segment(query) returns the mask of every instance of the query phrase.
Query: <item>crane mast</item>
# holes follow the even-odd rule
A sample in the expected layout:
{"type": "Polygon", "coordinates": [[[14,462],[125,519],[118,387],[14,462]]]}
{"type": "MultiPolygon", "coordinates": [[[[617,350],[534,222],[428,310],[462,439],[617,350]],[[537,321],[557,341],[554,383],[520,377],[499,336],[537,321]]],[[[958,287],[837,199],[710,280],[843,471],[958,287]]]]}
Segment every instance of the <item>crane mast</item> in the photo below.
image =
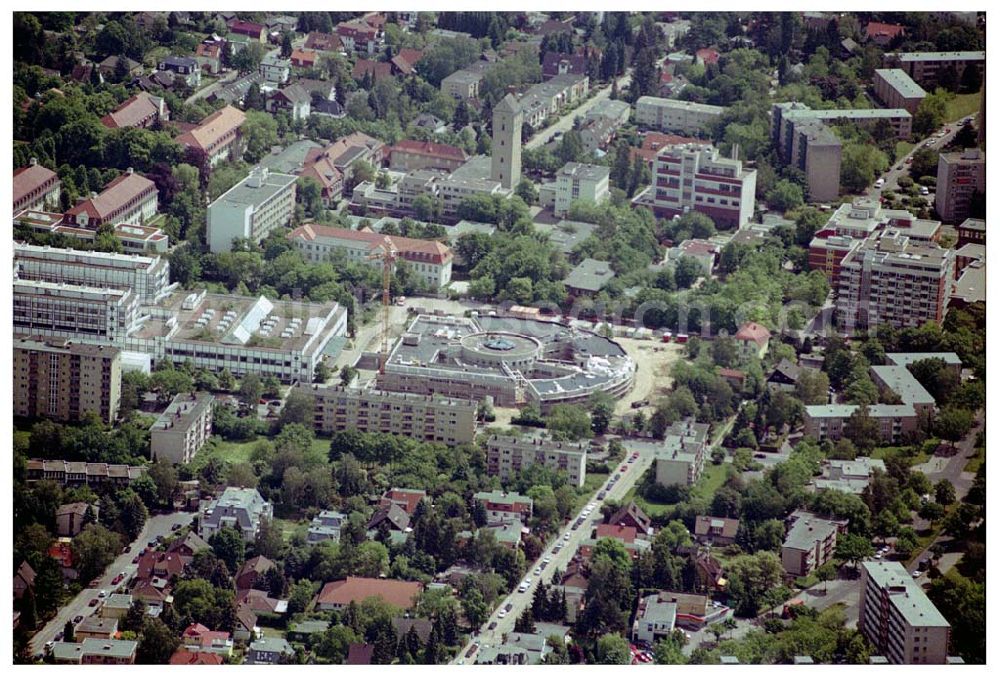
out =
{"type": "Polygon", "coordinates": [[[389,345],[390,331],[389,327],[390,317],[391,295],[390,289],[392,276],[398,252],[390,237],[386,236],[383,241],[374,252],[366,257],[370,260],[379,260],[382,264],[382,278],[383,282],[382,295],[381,340],[379,364],[379,373],[384,374],[389,354],[389,345]]]}

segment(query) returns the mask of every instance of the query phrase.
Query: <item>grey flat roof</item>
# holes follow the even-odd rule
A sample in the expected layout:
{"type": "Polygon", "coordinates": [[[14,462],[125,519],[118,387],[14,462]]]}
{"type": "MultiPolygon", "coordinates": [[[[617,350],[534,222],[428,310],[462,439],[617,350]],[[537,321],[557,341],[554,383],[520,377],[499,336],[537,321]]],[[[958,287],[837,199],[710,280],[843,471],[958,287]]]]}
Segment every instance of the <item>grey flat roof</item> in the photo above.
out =
{"type": "Polygon", "coordinates": [[[914,98],[926,96],[926,91],[918,84],[904,71],[898,68],[893,68],[889,69],[876,69],[876,74],[880,76],[898,93],[906,98],[914,98]]]}
{"type": "Polygon", "coordinates": [[[683,109],[710,114],[716,114],[720,115],[727,111],[725,107],[667,98],[648,96],[641,96],[636,103],[636,107],[643,105],[650,105],[675,109],[683,109]]]}
{"type": "Polygon", "coordinates": [[[311,149],[318,149],[323,146],[318,143],[307,138],[293,143],[276,154],[270,154],[261,160],[260,165],[281,174],[292,174],[302,169],[306,156],[311,149]]]}
{"type": "Polygon", "coordinates": [[[268,171],[268,175],[263,180],[263,184],[259,187],[250,187],[250,182],[253,176],[248,176],[235,185],[217,199],[213,204],[223,201],[236,204],[252,206],[258,208],[278,193],[296,181],[296,176],[268,171]]]}
{"type": "Polygon", "coordinates": [[[903,403],[910,404],[934,404],[933,397],[920,383],[906,367],[901,365],[871,365],[872,372],[892,390],[899,395],[903,403]]]}
{"type": "Polygon", "coordinates": [[[574,268],[564,281],[565,287],[597,292],[616,276],[607,261],[600,261],[587,257],[574,268]]]}
{"type": "MultiPolygon", "coordinates": [[[[840,404],[830,404],[826,405],[805,405],[806,414],[813,418],[847,418],[857,409],[858,405],[840,404]]],[[[911,416],[916,415],[912,405],[895,405],[877,404],[868,406],[870,416],[877,418],[882,417],[911,416]]]]}
{"type": "Polygon", "coordinates": [[[893,588],[888,591],[889,600],[899,611],[910,625],[922,627],[946,627],[950,625],[937,608],[906,570],[904,566],[898,562],[880,560],[863,562],[863,566],[869,576],[883,589],[893,588]]]}
{"type": "Polygon", "coordinates": [[[807,550],[813,548],[817,541],[823,541],[837,530],[837,523],[833,521],[824,519],[810,513],[805,513],[793,522],[786,535],[784,546],[796,550],[807,550]]]}
{"type": "Polygon", "coordinates": [[[598,181],[609,177],[609,168],[604,166],[574,162],[569,162],[562,167],[558,173],[559,176],[563,176],[587,180],[598,181]]]}
{"type": "Polygon", "coordinates": [[[932,359],[939,359],[944,360],[946,364],[953,365],[961,365],[962,362],[955,352],[913,352],[909,353],[889,353],[885,355],[892,364],[904,366],[923,360],[932,359]]]}
{"type": "Polygon", "coordinates": [[[906,52],[894,54],[902,61],[950,61],[985,60],[985,51],[954,51],[952,52],[906,52]]]}

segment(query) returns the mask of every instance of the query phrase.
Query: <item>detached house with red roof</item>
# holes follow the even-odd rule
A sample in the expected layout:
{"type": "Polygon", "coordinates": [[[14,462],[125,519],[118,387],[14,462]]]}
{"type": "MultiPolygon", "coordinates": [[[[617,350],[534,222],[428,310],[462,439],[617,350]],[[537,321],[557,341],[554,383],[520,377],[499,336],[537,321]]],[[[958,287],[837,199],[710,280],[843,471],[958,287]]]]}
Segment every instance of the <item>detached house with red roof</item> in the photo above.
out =
{"type": "Polygon", "coordinates": [[[60,200],[61,181],[55,172],[39,164],[36,159],[32,158],[28,166],[16,169],[13,173],[13,213],[15,214],[23,210],[43,210],[57,208],[60,200]]]}
{"type": "Polygon", "coordinates": [[[220,161],[229,159],[238,154],[238,143],[241,128],[247,117],[242,111],[232,106],[227,106],[207,116],[198,126],[176,137],[175,141],[188,149],[204,152],[206,156],[206,162],[209,167],[213,167],[220,161]]]}
{"type": "Polygon", "coordinates": [[[110,129],[127,128],[148,128],[152,126],[158,121],[169,121],[169,110],[163,98],[154,96],[146,92],[140,92],[125,101],[109,114],[104,116],[101,120],[102,125],[110,129]]]}
{"type": "Polygon", "coordinates": [[[292,66],[298,68],[311,68],[317,65],[318,59],[318,54],[316,51],[301,49],[294,49],[290,56],[290,61],[292,66]]]}
{"type": "Polygon", "coordinates": [[[380,62],[362,58],[357,60],[352,71],[352,78],[357,81],[361,81],[369,74],[373,82],[392,77],[392,64],[388,62],[380,62]]]}
{"type": "Polygon", "coordinates": [[[897,37],[905,34],[905,27],[897,24],[888,24],[874,21],[868,23],[865,29],[865,36],[867,41],[872,42],[883,47],[887,46],[897,37]]]}
{"type": "Polygon", "coordinates": [[[380,26],[372,25],[365,18],[339,23],[336,28],[336,32],[346,50],[370,54],[376,53],[384,43],[384,32],[380,26]]]}
{"type": "Polygon", "coordinates": [[[304,45],[304,49],[322,52],[341,52],[344,48],[339,35],[319,32],[310,32],[307,36],[304,45]]]}
{"type": "Polygon", "coordinates": [[[257,23],[242,21],[238,19],[233,19],[228,22],[229,32],[239,35],[246,36],[254,40],[264,44],[267,40],[268,32],[266,26],[257,23]]]}
{"type": "Polygon", "coordinates": [[[389,167],[394,170],[405,172],[421,169],[438,169],[452,171],[463,165],[469,159],[463,149],[454,146],[426,141],[408,140],[402,140],[389,148],[389,167]]]}
{"type": "Polygon", "coordinates": [[[718,63],[720,56],[719,52],[713,48],[703,48],[696,51],[695,58],[696,63],[700,65],[709,65],[718,63]]]}
{"type": "Polygon", "coordinates": [[[101,225],[134,224],[141,225],[153,218],[157,213],[158,201],[158,191],[154,182],[136,173],[130,167],[126,172],[109,183],[101,193],[78,204],[65,213],[64,220],[66,224],[97,230],[101,225]]]}
{"type": "Polygon", "coordinates": [[[771,334],[767,328],[755,322],[747,322],[742,325],[736,333],[735,338],[744,354],[756,356],[761,359],[767,351],[771,334]]]}
{"type": "Polygon", "coordinates": [[[288,239],[294,243],[307,261],[317,262],[326,261],[334,251],[343,251],[348,260],[380,265],[380,261],[367,259],[370,255],[389,241],[395,248],[400,258],[408,263],[413,272],[433,289],[442,288],[450,283],[452,270],[453,254],[449,247],[436,241],[384,235],[368,230],[359,231],[310,223],[299,227],[288,234],[288,239]]]}
{"type": "Polygon", "coordinates": [[[316,611],[343,610],[353,601],[359,603],[368,598],[376,596],[380,597],[388,604],[405,611],[413,608],[423,588],[418,582],[349,576],[345,579],[326,583],[319,593],[316,604],[316,611]]]}

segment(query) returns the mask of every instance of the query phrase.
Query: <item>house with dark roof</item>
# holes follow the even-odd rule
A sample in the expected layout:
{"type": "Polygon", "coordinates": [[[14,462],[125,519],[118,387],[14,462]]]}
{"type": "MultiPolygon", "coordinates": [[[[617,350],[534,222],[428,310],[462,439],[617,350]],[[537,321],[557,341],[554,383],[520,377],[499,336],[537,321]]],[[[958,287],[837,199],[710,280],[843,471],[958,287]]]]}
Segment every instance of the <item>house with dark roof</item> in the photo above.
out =
{"type": "Polygon", "coordinates": [[[634,527],[638,532],[642,532],[648,534],[652,528],[651,518],[643,512],[641,508],[633,501],[623,506],[609,518],[608,523],[614,525],[621,525],[634,527]]]}
{"type": "Polygon", "coordinates": [[[312,97],[308,91],[298,83],[271,92],[268,96],[265,106],[266,110],[273,114],[280,112],[287,112],[293,121],[304,121],[310,116],[311,112],[312,97]]]}
{"type": "Polygon", "coordinates": [[[404,638],[411,629],[415,632],[421,644],[426,644],[430,636],[433,626],[432,621],[424,618],[417,618],[401,617],[397,616],[392,619],[392,623],[399,638],[404,638]]]}
{"type": "Polygon", "coordinates": [[[76,503],[65,504],[59,507],[56,512],[57,534],[63,537],[74,537],[83,529],[87,516],[88,511],[93,508],[94,521],[97,521],[99,510],[98,505],[93,505],[83,502],[74,502],[76,503]]]}
{"type": "Polygon", "coordinates": [[[369,521],[367,526],[368,530],[377,530],[387,526],[390,531],[406,532],[409,527],[409,516],[400,506],[395,503],[390,503],[379,508],[373,515],[369,521]]]}
{"type": "Polygon", "coordinates": [[[269,615],[273,616],[287,614],[288,604],[287,600],[280,599],[269,596],[265,590],[255,589],[238,589],[236,595],[236,601],[237,605],[248,607],[253,613],[259,616],[269,615]]]}
{"type": "Polygon", "coordinates": [[[319,32],[310,32],[307,36],[304,45],[304,49],[321,52],[341,52],[343,49],[343,45],[338,35],[319,32]]]}
{"type": "Polygon", "coordinates": [[[235,641],[244,643],[253,639],[258,632],[257,623],[257,615],[245,604],[238,604],[236,610],[236,615],[233,628],[233,636],[235,641]]]}
{"type": "Polygon", "coordinates": [[[210,545],[193,531],[189,531],[184,538],[175,540],[168,548],[168,552],[174,553],[180,556],[182,560],[189,563],[196,553],[202,550],[210,549],[210,545]]]}
{"type": "Polygon", "coordinates": [[[280,664],[286,658],[293,656],[295,652],[293,648],[284,638],[276,637],[264,637],[251,642],[247,649],[245,660],[245,664],[253,665],[272,664],[280,664]]]}
{"type": "Polygon", "coordinates": [[[157,69],[160,71],[166,71],[173,72],[175,76],[183,79],[189,87],[195,88],[199,86],[201,81],[201,67],[196,58],[172,55],[165,58],[158,63],[157,69]]]}
{"type": "Polygon", "coordinates": [[[268,32],[266,26],[256,23],[239,20],[234,18],[227,23],[229,30],[233,34],[246,36],[262,44],[267,42],[268,32]]]}
{"type": "Polygon", "coordinates": [[[615,273],[608,262],[596,260],[592,258],[586,258],[579,263],[570,273],[563,282],[570,295],[574,297],[585,296],[594,296],[615,277],[615,273]]]}
{"type": "Polygon", "coordinates": [[[587,74],[588,70],[588,59],[584,54],[579,52],[571,54],[562,53],[553,51],[549,51],[544,54],[542,62],[542,72],[543,80],[548,80],[558,75],[567,74],[575,74],[580,75],[587,74]]]}
{"type": "Polygon", "coordinates": [[[23,561],[14,574],[13,583],[14,600],[20,600],[26,592],[33,592],[35,583],[36,573],[27,561],[23,561]]]}
{"type": "Polygon", "coordinates": [[[100,62],[97,66],[102,75],[106,78],[116,78],[119,67],[119,61],[124,65],[120,66],[125,69],[126,77],[134,77],[142,74],[143,69],[141,64],[134,60],[126,56],[110,55],[100,62]]]}
{"type": "Polygon", "coordinates": [[[317,115],[323,115],[338,119],[346,117],[346,111],[340,103],[335,100],[321,100],[312,104],[311,113],[317,115]]]}
{"type": "Polygon", "coordinates": [[[373,82],[388,78],[392,78],[392,64],[387,62],[382,62],[359,58],[352,69],[352,79],[361,82],[366,76],[370,76],[373,82]]]}
{"type": "Polygon", "coordinates": [[[346,663],[347,665],[371,665],[374,652],[374,645],[365,643],[350,643],[346,663]]]}
{"type": "Polygon", "coordinates": [[[746,374],[738,369],[728,368],[719,368],[717,374],[738,391],[742,391],[745,382],[746,374]]]}
{"type": "Polygon", "coordinates": [[[801,367],[792,362],[787,359],[783,358],[775,367],[773,371],[767,376],[767,385],[773,391],[794,391],[797,383],[802,371],[801,367]]]}

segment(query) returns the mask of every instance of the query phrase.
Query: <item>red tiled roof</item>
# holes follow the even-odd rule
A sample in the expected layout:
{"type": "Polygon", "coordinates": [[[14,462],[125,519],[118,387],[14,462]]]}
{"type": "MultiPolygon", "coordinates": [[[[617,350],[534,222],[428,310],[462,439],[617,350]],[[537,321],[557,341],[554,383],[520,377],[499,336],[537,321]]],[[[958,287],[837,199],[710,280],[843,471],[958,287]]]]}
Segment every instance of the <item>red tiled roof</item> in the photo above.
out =
{"type": "Polygon", "coordinates": [[[259,39],[261,32],[266,32],[266,27],[260,24],[233,19],[228,24],[230,31],[239,34],[256,37],[259,39]]]}
{"type": "Polygon", "coordinates": [[[402,609],[411,609],[422,589],[421,583],[409,581],[356,577],[349,577],[344,580],[329,582],[324,585],[319,594],[317,604],[348,605],[351,601],[360,602],[369,597],[379,596],[387,603],[402,609]]]}
{"type": "Polygon", "coordinates": [[[885,36],[890,38],[894,38],[905,31],[905,27],[897,24],[889,24],[877,22],[869,22],[865,28],[866,37],[870,39],[876,37],[885,36]]]}
{"type": "Polygon", "coordinates": [[[307,49],[322,51],[340,51],[343,47],[339,36],[335,34],[330,34],[318,32],[310,32],[307,37],[304,46],[307,49]]]}
{"type": "Polygon", "coordinates": [[[595,534],[595,538],[598,539],[609,537],[615,538],[625,543],[633,543],[636,537],[637,531],[635,527],[622,525],[610,524],[602,524],[597,525],[595,534]]]}
{"type": "Polygon", "coordinates": [[[426,141],[410,140],[401,140],[393,146],[389,148],[389,155],[396,151],[398,151],[426,156],[444,158],[459,161],[465,161],[467,158],[465,151],[460,148],[454,146],[426,141]]]}
{"type": "Polygon", "coordinates": [[[175,139],[178,144],[195,147],[202,150],[206,150],[216,143],[227,134],[240,127],[244,123],[246,116],[242,111],[232,106],[228,105],[223,108],[209,115],[196,127],[180,135],[175,139]]]}
{"type": "Polygon", "coordinates": [[[46,183],[56,178],[57,174],[49,169],[37,163],[36,165],[18,168],[13,173],[13,202],[17,202],[46,183]]]}
{"type": "Polygon", "coordinates": [[[747,322],[740,327],[735,336],[736,339],[742,341],[754,341],[758,346],[762,346],[767,342],[771,335],[767,328],[755,322],[747,322]]]}
{"type": "Polygon", "coordinates": [[[317,52],[310,50],[306,50],[294,49],[291,54],[290,59],[293,65],[304,64],[315,64],[318,58],[317,52]]]}
{"type": "Polygon", "coordinates": [[[679,247],[686,255],[714,255],[719,253],[720,248],[717,244],[713,244],[705,240],[691,239],[681,243],[679,247]]]}
{"type": "Polygon", "coordinates": [[[351,36],[365,36],[370,38],[374,38],[378,32],[377,28],[362,20],[353,20],[338,24],[336,28],[338,35],[351,36]]]}
{"type": "Polygon", "coordinates": [[[145,92],[140,92],[125,101],[113,111],[101,119],[101,123],[106,127],[114,129],[118,128],[137,127],[151,115],[156,115],[159,110],[158,106],[154,103],[151,95],[145,92]]]}
{"type": "Polygon", "coordinates": [[[630,159],[634,160],[635,156],[641,156],[646,162],[651,162],[655,161],[657,153],[665,147],[676,145],[690,144],[694,143],[706,145],[710,145],[711,141],[686,137],[672,134],[667,134],[656,132],[648,132],[644,135],[641,148],[632,148],[630,152],[630,159]]]}
{"type": "Polygon", "coordinates": [[[221,655],[213,653],[189,651],[181,647],[172,655],[169,661],[169,665],[223,665],[224,661],[221,655]]]}
{"type": "Polygon", "coordinates": [[[211,58],[217,58],[221,56],[221,49],[222,45],[219,43],[214,43],[210,44],[200,43],[196,49],[196,56],[211,58]]]}
{"type": "Polygon", "coordinates": [[[718,371],[718,375],[726,378],[730,378],[744,380],[746,375],[742,371],[730,368],[720,368],[718,371]]]}
{"type": "Polygon", "coordinates": [[[357,643],[350,643],[349,650],[346,662],[349,665],[370,665],[374,654],[374,645],[357,643]]]}
{"type": "Polygon", "coordinates": [[[124,173],[110,183],[100,194],[85,201],[67,211],[67,215],[74,216],[85,212],[91,218],[104,218],[133,199],[138,197],[151,188],[155,189],[155,184],[150,180],[136,173],[124,173]]]}
{"type": "Polygon", "coordinates": [[[427,496],[423,490],[413,490],[389,489],[382,497],[381,504],[392,503],[397,503],[408,515],[412,515],[420,501],[427,496]]]}
{"type": "Polygon", "coordinates": [[[392,76],[390,63],[382,62],[378,62],[366,59],[359,59],[356,63],[352,71],[352,78],[356,80],[362,79],[366,74],[371,73],[373,80],[377,80],[392,76]]]}
{"type": "Polygon", "coordinates": [[[396,57],[404,60],[412,66],[416,65],[418,61],[422,58],[424,54],[423,50],[408,48],[401,48],[396,57]]]}
{"type": "Polygon", "coordinates": [[[713,64],[719,62],[719,53],[716,49],[709,48],[698,49],[696,53],[696,59],[700,60],[707,64],[713,64]]]}
{"type": "Polygon", "coordinates": [[[342,184],[343,174],[341,170],[336,167],[328,157],[323,156],[306,165],[299,174],[300,177],[310,177],[318,181],[325,191],[334,190],[338,183],[342,184]]]}
{"type": "Polygon", "coordinates": [[[452,253],[449,247],[436,241],[384,235],[371,231],[359,231],[310,223],[300,226],[288,234],[290,240],[300,239],[310,241],[320,238],[330,238],[366,242],[371,250],[383,245],[387,237],[401,256],[405,259],[441,264],[452,258],[452,253]]]}

